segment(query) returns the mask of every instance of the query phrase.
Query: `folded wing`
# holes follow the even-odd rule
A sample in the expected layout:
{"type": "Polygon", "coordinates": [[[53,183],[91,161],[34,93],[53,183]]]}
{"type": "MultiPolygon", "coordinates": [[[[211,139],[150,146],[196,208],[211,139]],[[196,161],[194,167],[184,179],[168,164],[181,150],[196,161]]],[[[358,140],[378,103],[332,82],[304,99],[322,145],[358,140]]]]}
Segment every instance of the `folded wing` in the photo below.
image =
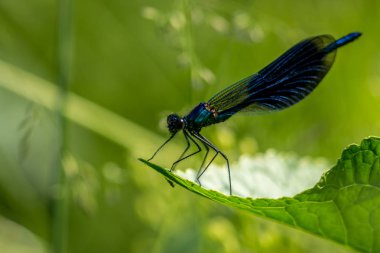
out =
{"type": "Polygon", "coordinates": [[[210,107],[218,112],[219,117],[228,117],[240,111],[257,113],[271,111],[282,110],[297,103],[311,93],[327,73],[333,64],[337,50],[325,50],[335,43],[335,39],[329,35],[321,35],[304,40],[294,46],[266,67],[257,73],[246,78],[238,82],[223,90],[210,99],[208,103],[210,107]]]}

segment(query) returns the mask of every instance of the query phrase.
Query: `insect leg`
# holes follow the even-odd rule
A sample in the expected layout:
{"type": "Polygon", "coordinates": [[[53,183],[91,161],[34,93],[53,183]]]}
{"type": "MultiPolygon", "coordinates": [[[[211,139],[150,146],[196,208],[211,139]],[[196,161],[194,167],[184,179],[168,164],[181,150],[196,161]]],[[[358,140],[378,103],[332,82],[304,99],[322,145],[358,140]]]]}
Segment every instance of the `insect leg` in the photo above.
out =
{"type": "Polygon", "coordinates": [[[212,143],[199,133],[193,132],[192,135],[206,145],[213,149],[216,153],[209,163],[206,166],[203,170],[204,171],[200,172],[198,178],[197,176],[197,180],[199,183],[199,179],[207,169],[219,153],[223,158],[224,158],[227,164],[228,173],[229,181],[229,187],[230,195],[232,195],[232,190],[231,177],[230,170],[229,161],[226,155],[222,152],[214,145],[212,143]]]}
{"type": "Polygon", "coordinates": [[[175,133],[171,135],[168,140],[165,141],[155,152],[152,156],[152,157],[147,160],[148,161],[152,160],[155,156],[168,142],[174,137],[176,133],[175,133]]]}
{"type": "MultiPolygon", "coordinates": [[[[187,143],[187,145],[185,149],[177,160],[177,161],[182,159],[185,154],[190,147],[190,143],[188,135],[184,130],[183,132],[184,136],[187,143]]],[[[174,170],[177,164],[176,162],[174,165],[174,162],[171,168],[171,171],[174,170]]]]}
{"type": "Polygon", "coordinates": [[[197,173],[195,181],[196,180],[200,186],[201,184],[200,180],[199,182],[199,177],[203,174],[203,170],[202,169],[204,165],[208,155],[209,151],[209,146],[207,145],[203,142],[201,142],[204,146],[206,150],[206,153],[203,160],[201,165],[197,173]]]}
{"type": "Polygon", "coordinates": [[[188,134],[186,130],[183,130],[184,133],[186,137],[190,140],[197,146],[198,150],[190,154],[175,161],[172,166],[170,170],[171,171],[173,170],[178,163],[198,153],[202,150],[200,146],[191,136],[191,135],[188,134]]]}
{"type": "Polygon", "coordinates": [[[202,168],[204,165],[208,155],[209,151],[209,146],[202,142],[202,143],[204,146],[206,150],[206,154],[205,154],[204,158],[200,167],[202,168]]]}

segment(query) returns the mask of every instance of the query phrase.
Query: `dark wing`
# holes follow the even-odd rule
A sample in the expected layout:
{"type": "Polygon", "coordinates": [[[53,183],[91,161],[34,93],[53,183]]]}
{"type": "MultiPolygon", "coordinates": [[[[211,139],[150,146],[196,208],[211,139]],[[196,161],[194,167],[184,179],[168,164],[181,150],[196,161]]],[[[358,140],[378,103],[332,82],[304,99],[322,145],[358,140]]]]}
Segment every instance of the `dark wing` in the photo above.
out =
{"type": "Polygon", "coordinates": [[[335,44],[335,39],[329,35],[321,35],[304,40],[294,46],[266,67],[259,72],[240,81],[223,90],[210,99],[208,103],[210,107],[215,110],[222,119],[240,111],[248,111],[257,113],[284,109],[298,102],[307,96],[314,89],[327,73],[331,67],[335,58],[336,50],[325,50],[330,46],[335,44]]]}

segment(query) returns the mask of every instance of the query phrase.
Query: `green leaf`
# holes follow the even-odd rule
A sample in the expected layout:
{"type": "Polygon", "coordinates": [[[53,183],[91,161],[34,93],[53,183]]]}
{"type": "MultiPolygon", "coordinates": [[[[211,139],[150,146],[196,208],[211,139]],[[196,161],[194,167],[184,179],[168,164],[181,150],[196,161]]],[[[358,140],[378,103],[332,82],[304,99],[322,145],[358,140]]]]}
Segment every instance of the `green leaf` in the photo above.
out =
{"type": "Polygon", "coordinates": [[[277,199],[261,198],[254,199],[235,196],[228,196],[212,190],[207,190],[193,182],[180,177],[156,165],[141,159],[140,160],[163,175],[169,180],[195,193],[225,205],[248,211],[257,215],[277,221],[350,247],[363,252],[380,252],[380,138],[371,137],[362,141],[361,145],[351,145],[345,150],[335,166],[324,174],[315,186],[291,198],[285,197],[277,199]]]}

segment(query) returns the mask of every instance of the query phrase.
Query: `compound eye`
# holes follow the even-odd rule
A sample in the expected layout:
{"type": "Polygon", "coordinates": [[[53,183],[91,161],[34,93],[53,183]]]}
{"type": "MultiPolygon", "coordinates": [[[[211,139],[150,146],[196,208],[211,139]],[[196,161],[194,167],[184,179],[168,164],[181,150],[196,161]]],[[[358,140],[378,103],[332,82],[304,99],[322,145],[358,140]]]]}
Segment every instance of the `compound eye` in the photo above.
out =
{"type": "Polygon", "coordinates": [[[177,121],[177,119],[176,115],[172,114],[168,116],[167,121],[168,124],[172,124],[177,121]]]}
{"type": "Polygon", "coordinates": [[[168,116],[167,119],[168,128],[171,133],[175,133],[179,130],[183,128],[183,124],[181,119],[178,115],[174,114],[172,114],[168,116]]]}

